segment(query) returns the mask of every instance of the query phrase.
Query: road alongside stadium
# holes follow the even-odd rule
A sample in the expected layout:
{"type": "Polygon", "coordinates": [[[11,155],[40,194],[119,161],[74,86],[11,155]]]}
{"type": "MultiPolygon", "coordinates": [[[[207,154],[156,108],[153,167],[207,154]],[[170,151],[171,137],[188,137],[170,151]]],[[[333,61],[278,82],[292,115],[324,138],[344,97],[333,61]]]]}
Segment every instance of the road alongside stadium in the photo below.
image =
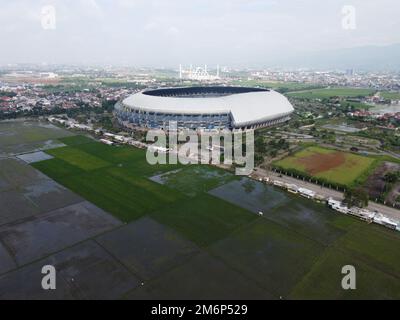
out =
{"type": "MultiPolygon", "coordinates": [[[[344,195],[342,192],[328,188],[305,181],[291,177],[283,175],[270,171],[265,170],[257,167],[251,177],[258,179],[268,177],[277,180],[290,184],[294,184],[300,187],[308,189],[313,191],[325,197],[330,197],[336,200],[342,201],[344,199],[344,195]]],[[[400,221],[400,210],[370,201],[367,210],[373,211],[377,211],[396,221],[400,221]]]]}

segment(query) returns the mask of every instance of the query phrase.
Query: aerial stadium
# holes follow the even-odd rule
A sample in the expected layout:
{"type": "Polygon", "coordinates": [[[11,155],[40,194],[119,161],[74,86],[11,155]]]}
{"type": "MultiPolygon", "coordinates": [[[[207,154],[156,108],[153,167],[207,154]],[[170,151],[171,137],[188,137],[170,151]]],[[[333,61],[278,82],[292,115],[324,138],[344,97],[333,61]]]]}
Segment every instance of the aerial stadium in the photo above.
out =
{"type": "Polygon", "coordinates": [[[146,90],[132,95],[117,103],[115,107],[115,114],[120,123],[128,127],[154,128],[167,129],[169,124],[172,120],[177,123],[178,128],[199,129],[254,129],[271,126],[287,121],[294,110],[287,98],[275,91],[269,89],[227,86],[205,86],[203,87],[188,87],[166,88],[146,90]]]}

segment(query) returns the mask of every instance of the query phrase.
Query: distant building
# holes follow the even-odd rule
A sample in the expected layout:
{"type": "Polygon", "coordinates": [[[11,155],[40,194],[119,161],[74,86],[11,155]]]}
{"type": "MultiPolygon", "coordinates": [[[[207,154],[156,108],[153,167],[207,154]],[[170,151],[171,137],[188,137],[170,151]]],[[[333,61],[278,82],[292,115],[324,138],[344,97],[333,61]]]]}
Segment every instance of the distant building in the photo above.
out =
{"type": "Polygon", "coordinates": [[[197,67],[193,68],[191,64],[189,70],[184,70],[181,64],[179,67],[179,77],[180,79],[184,79],[200,81],[212,81],[219,80],[220,78],[219,66],[217,66],[217,68],[216,75],[212,75],[208,73],[207,65],[206,64],[203,69],[202,67],[197,67]]]}

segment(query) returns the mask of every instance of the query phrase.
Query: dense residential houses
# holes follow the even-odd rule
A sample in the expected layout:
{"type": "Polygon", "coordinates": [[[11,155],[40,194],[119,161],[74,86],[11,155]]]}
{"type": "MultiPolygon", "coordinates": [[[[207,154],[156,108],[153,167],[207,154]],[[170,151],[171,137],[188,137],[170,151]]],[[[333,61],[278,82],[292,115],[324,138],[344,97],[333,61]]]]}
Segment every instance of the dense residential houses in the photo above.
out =
{"type": "Polygon", "coordinates": [[[132,90],[117,88],[97,88],[89,90],[61,90],[57,91],[57,88],[49,88],[42,85],[32,84],[16,85],[0,84],[0,113],[7,114],[14,114],[30,112],[35,110],[50,111],[56,108],[66,110],[84,107],[90,107],[97,108],[101,107],[103,101],[116,101],[132,93],[132,90]]]}
{"type": "Polygon", "coordinates": [[[373,121],[377,121],[381,122],[381,125],[375,126],[383,129],[387,129],[398,130],[400,122],[400,112],[388,112],[384,113],[362,110],[357,110],[353,112],[348,112],[347,115],[352,118],[356,118],[364,121],[365,122],[373,121]]]}
{"type": "Polygon", "coordinates": [[[274,82],[293,82],[314,84],[318,84],[324,86],[343,86],[365,88],[371,88],[379,90],[400,90],[400,75],[395,72],[384,72],[380,73],[366,72],[358,72],[352,69],[349,70],[339,71],[297,70],[292,70],[288,71],[280,70],[259,70],[251,72],[251,79],[255,79],[274,82]]]}

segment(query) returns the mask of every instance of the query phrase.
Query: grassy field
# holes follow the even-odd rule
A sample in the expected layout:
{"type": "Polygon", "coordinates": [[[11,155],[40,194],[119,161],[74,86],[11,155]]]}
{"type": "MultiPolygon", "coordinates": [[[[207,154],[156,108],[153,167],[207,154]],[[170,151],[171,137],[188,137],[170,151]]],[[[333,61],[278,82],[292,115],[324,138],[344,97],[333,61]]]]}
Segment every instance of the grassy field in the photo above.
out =
{"type": "Polygon", "coordinates": [[[80,135],[76,135],[78,136],[73,136],[61,138],[59,140],[63,143],[69,146],[74,146],[87,143],[93,142],[96,141],[86,136],[80,135]]]}
{"type": "Polygon", "coordinates": [[[383,272],[362,260],[358,259],[353,255],[345,251],[335,248],[331,248],[322,255],[313,266],[309,274],[305,277],[297,284],[289,295],[290,299],[378,299],[399,299],[400,295],[399,288],[399,279],[387,273],[383,272]],[[339,265],[343,266],[348,265],[352,265],[356,267],[357,283],[356,281],[357,290],[343,290],[340,284],[343,276],[337,266],[339,265]]]}
{"type": "Polygon", "coordinates": [[[381,92],[381,96],[386,99],[395,100],[399,100],[400,98],[400,92],[387,92],[383,91],[385,92],[381,92]]]}
{"type": "Polygon", "coordinates": [[[177,202],[173,206],[161,207],[150,214],[156,220],[177,230],[186,237],[201,246],[209,245],[228,236],[233,231],[241,226],[250,222],[256,219],[256,215],[252,214],[241,208],[207,194],[201,194],[195,198],[177,202]]]}
{"type": "Polygon", "coordinates": [[[318,89],[299,91],[288,93],[288,96],[299,98],[316,99],[321,99],[333,97],[352,97],[367,96],[371,95],[376,92],[372,89],[350,88],[325,88],[323,89],[318,89]]]}
{"type": "Polygon", "coordinates": [[[65,147],[61,148],[53,149],[46,152],[56,158],[66,161],[69,164],[75,166],[84,170],[92,170],[108,166],[109,163],[101,159],[75,148],[71,147],[65,147]]]}
{"type": "Polygon", "coordinates": [[[232,85],[237,85],[251,87],[261,87],[270,88],[275,90],[284,89],[288,91],[293,91],[306,90],[310,88],[311,87],[318,87],[318,85],[314,84],[303,83],[291,82],[284,82],[274,81],[276,82],[257,80],[235,80],[237,81],[233,81],[232,85]]]}
{"type": "Polygon", "coordinates": [[[45,122],[25,121],[18,119],[19,120],[5,121],[0,122],[0,156],[4,155],[25,153],[44,148],[54,148],[61,144],[55,140],[64,137],[70,136],[73,134],[65,130],[45,122]]]}
{"type": "Polygon", "coordinates": [[[207,166],[189,166],[189,167],[181,169],[173,174],[165,174],[155,177],[162,184],[172,187],[189,196],[194,196],[200,193],[205,192],[238,178],[227,171],[221,169],[213,168],[212,170],[207,166]]]}
{"type": "Polygon", "coordinates": [[[22,144],[26,144],[60,138],[71,134],[66,131],[52,125],[44,122],[39,126],[32,122],[19,120],[20,121],[10,121],[0,122],[0,146],[2,147],[10,145],[22,144]]]}
{"type": "MultiPolygon", "coordinates": [[[[208,166],[152,166],[147,164],[144,150],[127,147],[107,146],[83,137],[69,137],[60,140],[68,146],[48,151],[56,158],[32,164],[33,166],[62,184],[125,222],[135,222],[144,217],[148,217],[173,230],[196,246],[202,252],[192,259],[165,273],[147,281],[145,286],[131,292],[130,297],[165,298],[179,297],[179,291],[185,292],[187,297],[249,297],[249,289],[253,298],[324,298],[328,299],[377,298],[400,299],[400,258],[399,253],[400,235],[390,230],[366,224],[355,219],[335,213],[323,206],[292,195],[286,194],[257,182],[250,191],[245,183],[235,189],[236,195],[231,195],[231,186],[239,183],[236,177],[224,171],[208,166]],[[359,275],[357,279],[357,290],[352,292],[341,289],[341,267],[347,264],[354,264],[359,275]],[[268,208],[261,217],[247,209],[248,203],[268,208]],[[229,189],[225,200],[212,194],[213,190],[225,187],[229,189]],[[270,207],[266,204],[278,198],[270,207]]],[[[367,158],[345,154],[350,162],[368,168],[367,158]]],[[[330,155],[333,151],[325,149],[310,149],[302,156],[316,154],[330,155]]],[[[347,175],[353,174],[347,165],[339,170],[348,169],[347,175]]]]}
{"type": "Polygon", "coordinates": [[[56,158],[32,164],[33,166],[75,192],[113,214],[117,217],[126,222],[136,219],[149,212],[174,201],[183,195],[171,189],[162,186],[145,178],[145,174],[156,174],[176,167],[164,166],[158,167],[147,164],[145,157],[145,151],[137,149],[120,147],[110,147],[92,140],[82,143],[82,138],[68,139],[62,142],[80,142],[74,145],[46,151],[56,158]]]}
{"type": "Polygon", "coordinates": [[[312,146],[304,149],[291,156],[289,156],[279,161],[275,162],[276,166],[284,170],[293,170],[313,177],[325,179],[326,181],[347,186],[351,186],[363,178],[366,178],[365,175],[373,166],[376,160],[372,158],[361,156],[355,154],[312,146]]]}

